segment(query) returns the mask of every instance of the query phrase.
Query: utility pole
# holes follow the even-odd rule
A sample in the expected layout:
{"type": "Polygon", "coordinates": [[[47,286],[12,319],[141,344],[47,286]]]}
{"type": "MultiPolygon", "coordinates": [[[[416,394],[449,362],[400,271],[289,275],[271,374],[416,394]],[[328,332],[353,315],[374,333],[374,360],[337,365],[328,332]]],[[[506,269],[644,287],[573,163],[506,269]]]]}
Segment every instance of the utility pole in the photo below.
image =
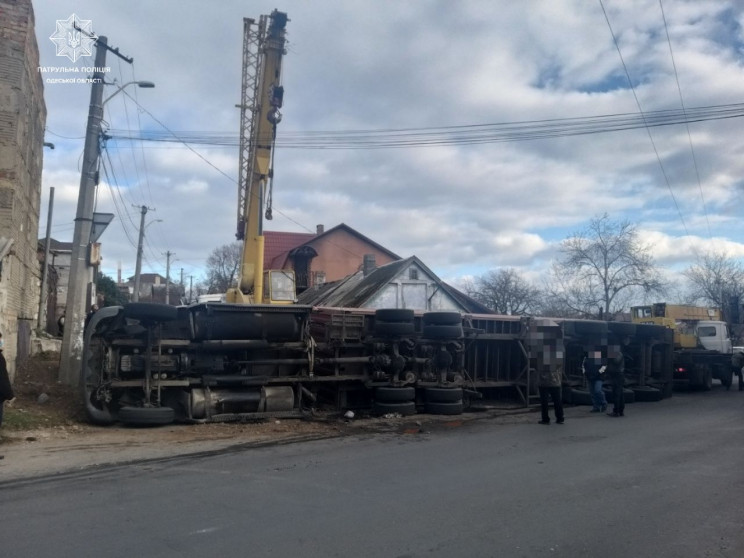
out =
{"type": "Polygon", "coordinates": [[[143,251],[143,246],[145,223],[145,219],[148,209],[144,204],[141,208],[141,220],[139,230],[138,246],[137,250],[134,283],[133,301],[138,303],[139,299],[141,266],[143,251]]]}
{"type": "Polygon", "coordinates": [[[169,304],[170,269],[170,257],[175,254],[167,250],[166,254],[166,284],[165,305],[169,304]]]}
{"type": "Polygon", "coordinates": [[[190,282],[189,291],[189,304],[193,303],[193,275],[190,275],[189,278],[190,282]]]}
{"type": "MultiPolygon", "coordinates": [[[[65,315],[65,323],[60,362],[59,381],[68,385],[76,385],[80,379],[83,345],[84,319],[93,295],[93,269],[90,263],[91,234],[93,226],[96,187],[98,183],[98,169],[100,157],[100,138],[104,104],[127,86],[133,84],[148,88],[155,87],[152,82],[134,81],[123,84],[108,98],[103,99],[106,56],[107,49],[130,64],[134,61],[119,53],[118,49],[109,48],[106,36],[90,36],[95,39],[96,55],[93,70],[90,102],[84,148],[83,160],[73,238],[65,315]]],[[[76,27],[82,33],[86,32],[76,27]]]]}
{"type": "Polygon", "coordinates": [[[95,191],[98,180],[99,142],[103,112],[104,69],[106,62],[107,39],[104,35],[96,40],[95,72],[93,76],[79,192],[72,246],[65,315],[65,319],[59,377],[60,382],[70,385],[77,384],[82,357],[84,320],[89,300],[92,280],[90,267],[88,260],[95,199],[95,191]]]}
{"type": "Polygon", "coordinates": [[[48,273],[52,217],[53,213],[54,197],[55,188],[50,186],[50,193],[46,232],[45,247],[44,264],[42,272],[42,279],[39,305],[37,323],[37,327],[39,330],[43,329],[43,318],[46,314],[47,291],[48,273]]]}

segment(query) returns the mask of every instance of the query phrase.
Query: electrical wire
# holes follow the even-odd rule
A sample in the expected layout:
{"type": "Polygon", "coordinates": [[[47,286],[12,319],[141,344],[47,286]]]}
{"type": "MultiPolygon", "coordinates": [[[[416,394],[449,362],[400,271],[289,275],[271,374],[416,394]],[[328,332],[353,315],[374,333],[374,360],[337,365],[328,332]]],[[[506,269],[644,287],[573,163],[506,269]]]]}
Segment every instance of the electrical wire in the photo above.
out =
{"type": "MultiPolygon", "coordinates": [[[[677,109],[569,118],[421,128],[333,131],[277,132],[276,147],[286,149],[373,149],[482,144],[527,141],[633,130],[709,121],[730,119],[744,117],[744,103],[677,109]]],[[[147,130],[134,132],[130,130],[110,129],[107,134],[115,141],[138,141],[160,143],[180,143],[191,149],[188,145],[205,145],[229,147],[239,146],[239,135],[220,132],[198,131],[172,131],[156,119],[166,131],[147,130]]],[[[272,138],[259,138],[259,141],[268,141],[272,138]]]]}
{"type": "MultiPolygon", "coordinates": [[[[690,236],[681,211],[659,153],[655,142],[651,133],[650,126],[647,120],[647,115],[644,113],[631,79],[616,37],[610,22],[602,0],[598,0],[601,7],[607,24],[619,57],[628,80],[628,83],[644,123],[644,127],[647,133],[664,179],[686,234],[690,236]]],[[[686,119],[685,111],[682,111],[682,116],[686,119]]]]}

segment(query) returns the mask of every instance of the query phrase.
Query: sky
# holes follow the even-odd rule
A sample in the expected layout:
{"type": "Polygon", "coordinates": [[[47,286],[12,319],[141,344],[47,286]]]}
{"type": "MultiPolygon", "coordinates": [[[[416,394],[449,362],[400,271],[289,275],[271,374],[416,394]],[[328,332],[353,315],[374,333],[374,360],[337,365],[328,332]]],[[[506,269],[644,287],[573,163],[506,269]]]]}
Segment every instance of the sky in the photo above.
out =
{"type": "MultiPolygon", "coordinates": [[[[105,98],[130,81],[154,81],[153,90],[128,86],[105,103],[105,126],[126,133],[156,132],[191,137],[197,132],[238,137],[243,21],[279,10],[288,13],[287,52],[281,65],[285,99],[274,158],[273,220],[264,223],[265,230],[307,232],[344,223],[404,258],[414,254],[443,279],[459,286],[464,279],[509,266],[538,283],[545,275],[561,241],[600,215],[633,222],[659,265],[673,276],[709,249],[744,257],[744,230],[740,224],[744,200],[744,120],[738,117],[651,128],[527,140],[355,149],[337,140],[334,149],[313,149],[306,140],[282,147],[281,138],[308,137],[309,132],[388,131],[483,125],[675,111],[744,103],[744,2],[733,0],[457,0],[315,0],[197,2],[192,0],[34,0],[42,80],[64,77],[52,68],[78,68],[83,78],[95,55],[72,59],[58,54],[52,39],[58,21],[74,15],[134,62],[130,64],[108,53],[105,98]]],[[[211,250],[236,240],[238,147],[112,139],[107,141],[95,211],[115,213],[114,220],[101,237],[104,274],[125,279],[134,274],[141,205],[147,208],[143,273],[165,273],[168,252],[173,278],[199,281],[211,250]]],[[[45,140],[56,146],[44,152],[40,238],[45,236],[50,186],[55,189],[51,237],[71,242],[91,85],[45,82],[44,95],[48,113],[45,140]]]]}

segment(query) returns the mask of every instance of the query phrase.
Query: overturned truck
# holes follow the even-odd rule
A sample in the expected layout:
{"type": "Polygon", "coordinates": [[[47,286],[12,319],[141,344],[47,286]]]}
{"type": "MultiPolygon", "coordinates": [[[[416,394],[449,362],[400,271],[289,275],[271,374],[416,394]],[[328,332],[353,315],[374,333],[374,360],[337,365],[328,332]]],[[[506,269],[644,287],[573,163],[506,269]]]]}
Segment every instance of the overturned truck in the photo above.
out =
{"type": "Polygon", "coordinates": [[[135,303],[98,310],[86,327],[80,385],[88,418],[99,425],[120,422],[133,425],[246,420],[265,417],[298,417],[317,408],[370,410],[374,415],[427,413],[453,415],[462,413],[473,400],[509,398],[528,405],[537,399],[537,372],[541,366],[563,364],[566,382],[565,393],[581,395],[580,361],[584,350],[602,350],[627,338],[634,357],[627,373],[629,387],[669,396],[672,379],[671,353],[673,347],[671,332],[664,327],[589,321],[465,314],[449,311],[418,312],[408,309],[359,309],[205,303],[179,307],[147,303],[135,303]]]}

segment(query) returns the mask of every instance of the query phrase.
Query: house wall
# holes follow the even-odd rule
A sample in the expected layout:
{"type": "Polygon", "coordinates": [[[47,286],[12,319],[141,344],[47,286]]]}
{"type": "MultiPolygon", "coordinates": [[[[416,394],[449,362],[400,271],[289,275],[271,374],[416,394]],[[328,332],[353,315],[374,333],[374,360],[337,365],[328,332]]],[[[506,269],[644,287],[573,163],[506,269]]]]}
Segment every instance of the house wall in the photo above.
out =
{"type": "Polygon", "coordinates": [[[336,281],[354,273],[361,268],[365,254],[374,254],[376,263],[378,266],[395,261],[392,257],[383,251],[376,248],[358,237],[344,230],[339,230],[318,239],[310,241],[307,245],[312,246],[319,255],[312,259],[310,271],[311,277],[318,272],[325,272],[325,282],[336,281]]]}
{"type": "Polygon", "coordinates": [[[369,299],[365,306],[371,308],[403,308],[426,311],[464,311],[461,305],[441,289],[434,278],[429,277],[421,267],[412,263],[409,267],[403,270],[398,274],[379,292],[369,299]]]}
{"type": "Polygon", "coordinates": [[[25,349],[31,345],[26,337],[35,326],[40,292],[41,271],[37,257],[37,236],[39,216],[43,149],[43,134],[46,118],[42,78],[38,71],[39,55],[34,30],[34,15],[30,0],[0,0],[0,237],[12,238],[14,242],[11,253],[3,259],[2,277],[0,281],[0,327],[5,343],[5,354],[11,376],[15,373],[17,360],[25,358],[28,354],[19,354],[19,347],[25,349]]]}

